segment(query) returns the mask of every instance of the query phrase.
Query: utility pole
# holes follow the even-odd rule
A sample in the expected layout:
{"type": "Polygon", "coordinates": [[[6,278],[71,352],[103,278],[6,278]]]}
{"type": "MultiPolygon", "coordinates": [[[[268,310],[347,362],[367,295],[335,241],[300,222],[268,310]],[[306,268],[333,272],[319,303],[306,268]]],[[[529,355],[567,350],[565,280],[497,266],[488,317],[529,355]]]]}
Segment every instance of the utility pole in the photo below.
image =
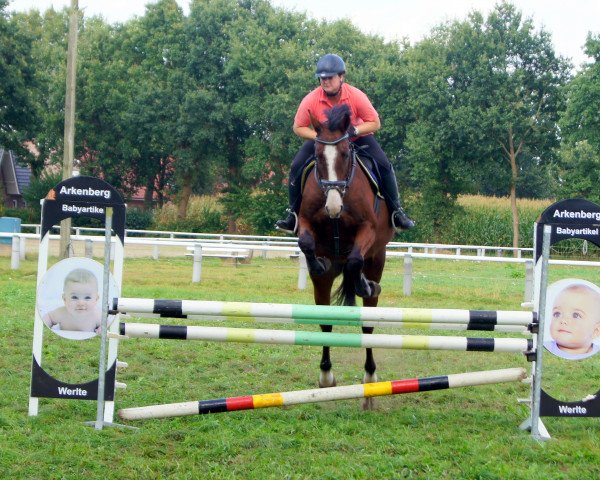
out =
{"type": "MultiPolygon", "coordinates": [[[[64,124],[64,139],[63,172],[62,179],[65,180],[71,178],[73,169],[75,124],[76,96],[76,71],[78,28],[79,15],[78,0],[71,0],[71,5],[69,19],[68,48],[67,60],[66,81],[65,115],[64,124]]],[[[61,221],[60,240],[59,257],[62,259],[70,257],[71,241],[70,242],[71,224],[71,218],[61,221]]]]}

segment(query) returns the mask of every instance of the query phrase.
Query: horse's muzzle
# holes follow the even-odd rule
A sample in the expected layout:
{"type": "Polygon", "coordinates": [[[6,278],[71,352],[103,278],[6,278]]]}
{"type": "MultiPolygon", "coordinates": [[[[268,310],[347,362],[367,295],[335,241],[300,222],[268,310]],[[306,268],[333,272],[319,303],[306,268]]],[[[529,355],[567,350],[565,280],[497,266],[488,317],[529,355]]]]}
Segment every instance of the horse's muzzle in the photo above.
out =
{"type": "Polygon", "coordinates": [[[327,194],[327,197],[325,205],[325,209],[330,218],[334,219],[339,218],[343,209],[343,205],[342,196],[340,192],[336,189],[330,189],[327,194]]]}

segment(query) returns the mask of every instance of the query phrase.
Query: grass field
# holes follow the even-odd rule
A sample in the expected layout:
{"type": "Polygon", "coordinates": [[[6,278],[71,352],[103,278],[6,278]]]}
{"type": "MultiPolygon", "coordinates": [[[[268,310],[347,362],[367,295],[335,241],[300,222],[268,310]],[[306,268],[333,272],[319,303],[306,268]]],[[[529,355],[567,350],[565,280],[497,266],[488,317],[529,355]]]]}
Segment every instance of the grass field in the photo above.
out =
{"type": "MultiPolygon", "coordinates": [[[[18,271],[10,271],[10,258],[0,257],[0,310],[2,314],[0,369],[0,478],[23,479],[234,479],[373,479],[413,478],[434,479],[572,479],[600,477],[599,419],[544,419],[554,440],[540,445],[517,427],[528,415],[527,408],[516,401],[529,395],[528,384],[514,383],[378,398],[376,410],[363,413],[357,400],[129,423],[140,429],[107,428],[99,432],[82,423],[96,418],[96,403],[41,399],[39,417],[27,416],[37,261],[25,260],[18,271]]],[[[315,388],[321,349],[315,347],[239,344],[133,339],[121,342],[118,356],[130,366],[117,376],[128,388],[117,392],[116,408],[315,388]]],[[[297,265],[286,259],[256,259],[237,268],[206,258],[201,284],[191,284],[191,261],[173,258],[156,261],[139,259],[125,261],[123,296],[130,297],[294,303],[312,303],[312,290],[297,291],[297,265]]],[[[382,282],[381,306],[519,310],[524,290],[524,266],[516,265],[415,259],[412,297],[402,297],[402,260],[389,261],[382,282]]],[[[393,350],[375,351],[380,380],[442,375],[480,370],[530,366],[519,354],[393,350]]],[[[64,381],[79,382],[96,377],[99,339],[75,343],[46,332],[43,351],[44,367],[64,381]]],[[[546,354],[544,361],[548,393],[565,400],[576,400],[599,390],[600,358],[568,363],[546,354]]],[[[335,347],[332,358],[339,385],[361,383],[364,351],[335,347]]],[[[552,266],[549,281],[567,277],[582,278],[600,284],[599,269],[552,266]]],[[[276,325],[247,324],[250,328],[284,328],[276,325]]],[[[412,333],[405,330],[378,329],[378,333],[412,333]]],[[[457,335],[461,332],[418,332],[457,335]]],[[[469,336],[492,336],[484,333],[469,332],[469,336]]],[[[309,326],[293,326],[298,329],[317,330],[309,326]]],[[[334,331],[357,331],[347,327],[334,331]]]]}

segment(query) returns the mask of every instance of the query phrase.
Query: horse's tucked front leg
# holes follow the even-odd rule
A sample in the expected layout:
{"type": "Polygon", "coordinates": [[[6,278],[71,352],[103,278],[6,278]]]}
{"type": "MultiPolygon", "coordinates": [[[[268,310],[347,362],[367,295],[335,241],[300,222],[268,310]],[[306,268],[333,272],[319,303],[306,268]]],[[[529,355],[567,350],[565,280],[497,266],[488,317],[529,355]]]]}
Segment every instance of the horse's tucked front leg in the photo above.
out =
{"type": "Polygon", "coordinates": [[[356,247],[349,256],[346,267],[350,276],[354,283],[356,294],[363,298],[370,298],[379,296],[381,289],[380,285],[376,282],[367,279],[362,271],[364,264],[364,259],[356,247]]]}
{"type": "Polygon", "coordinates": [[[315,241],[313,236],[307,229],[301,232],[299,237],[298,244],[301,250],[304,254],[306,258],[308,271],[311,277],[320,276],[327,272],[331,267],[331,262],[329,259],[321,257],[317,257],[315,253],[315,241]]]}
{"type": "MultiPolygon", "coordinates": [[[[332,368],[332,364],[330,358],[330,347],[327,346],[323,347],[321,362],[320,367],[319,387],[323,388],[328,387],[333,387],[337,385],[336,380],[331,370],[332,368]]],[[[331,332],[333,327],[330,325],[321,325],[321,330],[328,333],[331,332]]]]}
{"type": "MultiPolygon", "coordinates": [[[[378,381],[378,377],[376,373],[376,362],[375,364],[373,353],[371,347],[366,349],[365,371],[363,379],[363,384],[368,383],[373,383],[378,381]]],[[[367,410],[372,410],[374,407],[374,399],[371,397],[363,399],[362,409],[367,410]]],[[[372,334],[374,329],[373,327],[362,327],[363,334],[372,334]]]]}

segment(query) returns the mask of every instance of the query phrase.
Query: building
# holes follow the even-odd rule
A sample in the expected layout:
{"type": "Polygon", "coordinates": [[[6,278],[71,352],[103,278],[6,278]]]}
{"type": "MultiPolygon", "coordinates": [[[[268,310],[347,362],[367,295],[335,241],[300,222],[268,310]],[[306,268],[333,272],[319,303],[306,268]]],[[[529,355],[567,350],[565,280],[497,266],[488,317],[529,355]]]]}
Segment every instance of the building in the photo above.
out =
{"type": "Polygon", "coordinates": [[[18,164],[16,155],[10,150],[0,148],[0,196],[3,200],[5,208],[21,208],[25,206],[25,201],[22,194],[29,184],[31,177],[31,172],[29,168],[18,164]]]}

